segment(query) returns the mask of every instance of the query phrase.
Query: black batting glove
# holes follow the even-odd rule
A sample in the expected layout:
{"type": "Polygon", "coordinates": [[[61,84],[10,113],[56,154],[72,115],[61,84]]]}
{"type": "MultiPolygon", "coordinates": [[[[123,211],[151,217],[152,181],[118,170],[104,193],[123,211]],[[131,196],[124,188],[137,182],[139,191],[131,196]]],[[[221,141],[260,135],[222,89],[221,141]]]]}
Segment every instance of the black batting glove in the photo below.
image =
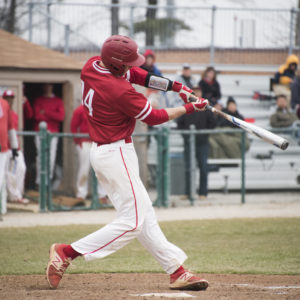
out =
{"type": "Polygon", "coordinates": [[[16,156],[17,158],[18,156],[18,149],[12,149],[12,156],[15,161],[16,156]]]}

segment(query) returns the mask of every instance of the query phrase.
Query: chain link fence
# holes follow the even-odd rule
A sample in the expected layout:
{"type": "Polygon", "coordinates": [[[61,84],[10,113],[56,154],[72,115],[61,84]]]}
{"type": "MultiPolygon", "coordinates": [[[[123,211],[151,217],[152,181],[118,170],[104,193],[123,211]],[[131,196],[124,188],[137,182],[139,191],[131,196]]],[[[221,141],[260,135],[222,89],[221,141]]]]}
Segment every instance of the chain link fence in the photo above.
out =
{"type": "Polygon", "coordinates": [[[76,3],[46,1],[28,3],[28,31],[21,33],[24,37],[35,43],[70,54],[81,60],[98,53],[105,38],[114,33],[128,35],[134,38],[142,49],[151,48],[157,50],[157,62],[174,63],[180,63],[184,61],[202,64],[243,64],[274,65],[283,64],[288,53],[298,53],[300,41],[299,11],[284,9],[262,9],[189,6],[150,6],[137,3],[131,4],[76,3]]]}

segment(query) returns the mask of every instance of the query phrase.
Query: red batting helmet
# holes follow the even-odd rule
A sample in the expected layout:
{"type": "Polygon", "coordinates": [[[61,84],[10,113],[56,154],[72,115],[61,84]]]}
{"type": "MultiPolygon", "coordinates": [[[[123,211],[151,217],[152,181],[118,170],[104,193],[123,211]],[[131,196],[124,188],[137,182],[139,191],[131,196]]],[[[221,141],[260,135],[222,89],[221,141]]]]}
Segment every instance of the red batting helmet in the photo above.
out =
{"type": "Polygon", "coordinates": [[[144,56],[138,53],[138,47],[135,41],[130,38],[126,36],[117,35],[113,35],[106,40],[103,45],[101,51],[101,58],[106,67],[110,70],[110,72],[114,75],[120,76],[124,74],[125,70],[125,66],[140,66],[144,64],[145,60],[144,56]]]}
{"type": "Polygon", "coordinates": [[[4,98],[7,97],[14,97],[15,95],[13,91],[11,90],[5,90],[3,93],[2,97],[4,98]]]}

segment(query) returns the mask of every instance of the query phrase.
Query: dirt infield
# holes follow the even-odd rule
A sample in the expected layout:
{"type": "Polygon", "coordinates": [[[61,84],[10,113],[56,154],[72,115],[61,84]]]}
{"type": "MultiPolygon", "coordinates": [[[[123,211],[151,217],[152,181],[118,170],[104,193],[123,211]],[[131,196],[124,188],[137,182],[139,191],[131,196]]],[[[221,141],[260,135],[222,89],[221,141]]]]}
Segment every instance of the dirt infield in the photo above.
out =
{"type": "MultiPolygon", "coordinates": [[[[174,293],[171,299],[187,299],[182,297],[175,297],[180,292],[168,290],[168,276],[163,274],[66,274],[60,286],[57,290],[50,290],[43,275],[11,276],[0,276],[0,294],[2,300],[7,299],[57,299],[108,299],[141,299],[145,300],[150,299],[168,299],[164,296],[133,296],[135,295],[159,293],[174,293]]],[[[210,281],[210,286],[206,291],[196,292],[185,292],[190,299],[220,299],[224,300],[247,299],[300,299],[300,276],[260,275],[226,275],[204,274],[205,278],[210,281]]]]}

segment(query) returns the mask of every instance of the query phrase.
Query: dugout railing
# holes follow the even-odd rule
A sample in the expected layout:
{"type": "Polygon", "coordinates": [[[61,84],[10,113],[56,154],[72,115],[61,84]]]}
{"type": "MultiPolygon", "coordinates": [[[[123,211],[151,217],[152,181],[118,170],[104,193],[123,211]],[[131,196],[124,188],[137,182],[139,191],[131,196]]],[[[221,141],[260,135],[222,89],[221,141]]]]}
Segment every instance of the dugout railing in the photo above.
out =
{"type": "MultiPolygon", "coordinates": [[[[195,180],[197,169],[195,154],[196,135],[211,135],[223,133],[239,133],[241,136],[241,154],[239,168],[240,166],[241,186],[240,184],[241,203],[245,203],[246,185],[246,132],[240,129],[217,129],[197,130],[193,127],[188,130],[172,130],[167,127],[159,127],[154,130],[143,133],[134,134],[134,137],[154,137],[157,145],[156,150],[157,151],[155,180],[156,198],[153,205],[160,207],[168,207],[170,194],[170,145],[169,140],[171,135],[182,136],[189,136],[190,163],[189,178],[191,182],[190,189],[188,196],[191,205],[195,203],[196,187],[195,180]]],[[[40,174],[39,197],[39,208],[40,212],[52,211],[83,210],[88,210],[99,209],[109,207],[109,205],[99,203],[97,188],[97,180],[93,171],[92,173],[92,193],[90,206],[80,206],[70,207],[53,203],[53,199],[52,186],[50,176],[50,142],[53,137],[57,137],[62,139],[67,138],[73,138],[88,137],[88,134],[56,133],[48,133],[46,125],[43,121],[40,125],[40,132],[29,131],[17,132],[21,136],[37,136],[40,140],[40,174]]],[[[272,131],[277,133],[288,134],[293,139],[299,139],[299,128],[272,129],[272,131]]]]}

